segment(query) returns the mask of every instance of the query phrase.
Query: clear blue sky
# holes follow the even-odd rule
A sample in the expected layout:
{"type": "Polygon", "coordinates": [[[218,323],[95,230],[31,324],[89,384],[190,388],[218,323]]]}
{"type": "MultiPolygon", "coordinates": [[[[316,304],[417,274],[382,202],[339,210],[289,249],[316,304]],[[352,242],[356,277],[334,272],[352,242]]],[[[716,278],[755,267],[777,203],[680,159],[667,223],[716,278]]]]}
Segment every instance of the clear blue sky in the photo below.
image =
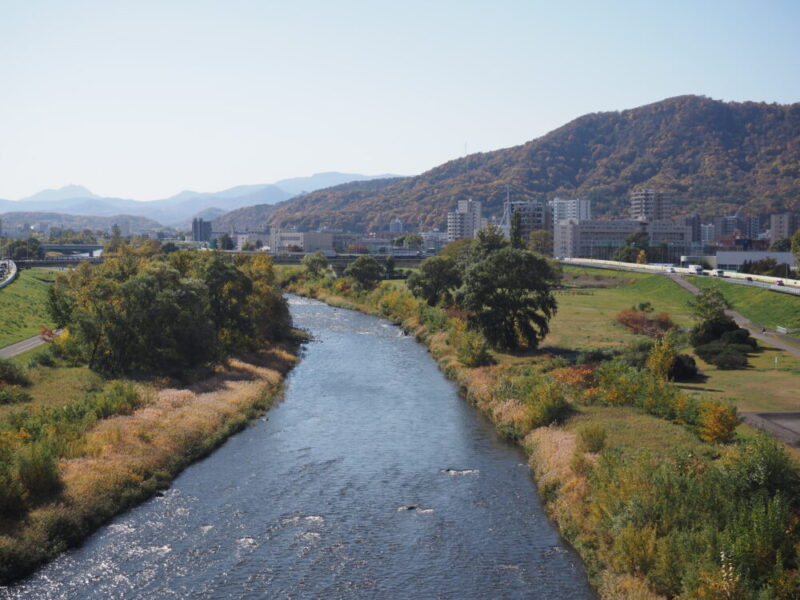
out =
{"type": "Polygon", "coordinates": [[[14,199],[71,183],[85,185],[98,194],[147,200],[171,195],[185,189],[208,191],[325,171],[416,174],[468,152],[486,151],[524,143],[585,113],[630,108],[680,94],[698,94],[729,101],[800,102],[800,2],[794,1],[510,1],[406,1],[402,2],[194,0],[79,1],[0,0],[0,198],[14,199]]]}

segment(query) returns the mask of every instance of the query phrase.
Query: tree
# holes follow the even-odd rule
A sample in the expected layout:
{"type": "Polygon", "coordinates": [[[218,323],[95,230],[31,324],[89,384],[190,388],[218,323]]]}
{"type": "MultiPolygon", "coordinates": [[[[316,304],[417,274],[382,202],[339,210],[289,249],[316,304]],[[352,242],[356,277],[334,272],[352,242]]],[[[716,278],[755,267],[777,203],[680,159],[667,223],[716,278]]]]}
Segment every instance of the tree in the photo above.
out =
{"type": "Polygon", "coordinates": [[[365,288],[370,288],[375,286],[383,277],[384,273],[384,269],[376,259],[367,255],[357,257],[344,271],[344,275],[354,279],[365,288]]]}
{"type": "Polygon", "coordinates": [[[791,238],[783,238],[777,240],[770,245],[769,250],[779,252],[786,252],[790,251],[791,247],[791,238]]]}
{"type": "Polygon", "coordinates": [[[791,250],[797,257],[797,263],[800,264],[800,229],[798,229],[791,238],[791,250]]]}
{"type": "Polygon", "coordinates": [[[231,236],[227,233],[223,233],[220,237],[218,243],[218,247],[223,250],[234,250],[235,245],[231,236]]]}
{"type": "Polygon", "coordinates": [[[649,237],[647,233],[641,232],[636,232],[628,237],[625,241],[624,245],[618,248],[612,256],[612,260],[622,262],[636,262],[643,250],[646,254],[649,249],[649,237]]]}
{"type": "Polygon", "coordinates": [[[306,270],[306,271],[311,278],[317,278],[329,270],[330,265],[329,262],[322,251],[318,251],[307,255],[301,261],[306,270]]]}
{"type": "Polygon", "coordinates": [[[467,270],[462,287],[457,292],[456,301],[460,307],[470,312],[473,321],[490,343],[498,347],[512,349],[517,348],[523,343],[534,349],[549,331],[549,320],[555,313],[557,308],[556,301],[551,291],[555,277],[546,259],[527,251],[510,248],[503,248],[489,253],[486,257],[472,264],[467,270]]]}
{"type": "Polygon", "coordinates": [[[724,296],[721,291],[714,289],[704,289],[695,298],[689,301],[691,313],[697,318],[702,321],[721,321],[729,318],[724,311],[731,309],[732,305],[724,296]]]}
{"type": "Polygon", "coordinates": [[[386,258],[385,263],[385,276],[388,278],[393,278],[395,274],[395,260],[394,255],[389,254],[386,258]]]}
{"type": "Polygon", "coordinates": [[[441,302],[446,304],[452,300],[452,291],[461,285],[461,277],[455,261],[451,257],[437,256],[426,259],[420,264],[419,271],[411,274],[407,281],[408,288],[414,295],[423,299],[432,307],[441,302]]]}
{"type": "Polygon", "coordinates": [[[550,230],[535,230],[530,233],[528,246],[531,251],[548,256],[551,256],[553,252],[553,232],[550,230]]]}
{"type": "Polygon", "coordinates": [[[491,253],[497,250],[505,248],[509,246],[509,241],[506,240],[502,232],[497,226],[490,225],[479,230],[476,236],[472,254],[472,261],[480,260],[486,257],[491,253]]]}
{"type": "Polygon", "coordinates": [[[38,239],[31,238],[12,241],[6,248],[6,253],[11,260],[19,261],[36,259],[40,259],[44,257],[44,251],[38,239]]]}
{"type": "Polygon", "coordinates": [[[511,218],[509,238],[510,238],[511,247],[517,249],[524,249],[525,246],[523,238],[522,225],[522,216],[519,210],[514,210],[511,218]]]}

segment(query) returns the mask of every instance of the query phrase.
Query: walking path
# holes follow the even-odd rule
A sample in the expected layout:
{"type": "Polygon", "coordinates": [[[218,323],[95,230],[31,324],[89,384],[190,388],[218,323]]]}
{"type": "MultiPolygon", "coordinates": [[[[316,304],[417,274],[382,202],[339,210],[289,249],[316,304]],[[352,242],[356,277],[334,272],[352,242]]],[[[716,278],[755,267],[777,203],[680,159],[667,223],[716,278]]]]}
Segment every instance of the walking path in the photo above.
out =
{"type": "MultiPolygon", "coordinates": [[[[753,337],[766,344],[774,346],[795,356],[800,357],[800,339],[776,332],[768,331],[762,335],[761,331],[765,328],[761,325],[753,322],[734,310],[729,310],[725,313],[732,317],[739,326],[748,329],[753,337]],[[793,347],[791,344],[797,344],[793,347]]],[[[700,289],[679,275],[667,275],[676,283],[694,295],[700,294],[700,289]]]]}
{"type": "Polygon", "coordinates": [[[2,348],[0,348],[0,359],[7,359],[37,347],[45,343],[38,335],[2,348]]]}

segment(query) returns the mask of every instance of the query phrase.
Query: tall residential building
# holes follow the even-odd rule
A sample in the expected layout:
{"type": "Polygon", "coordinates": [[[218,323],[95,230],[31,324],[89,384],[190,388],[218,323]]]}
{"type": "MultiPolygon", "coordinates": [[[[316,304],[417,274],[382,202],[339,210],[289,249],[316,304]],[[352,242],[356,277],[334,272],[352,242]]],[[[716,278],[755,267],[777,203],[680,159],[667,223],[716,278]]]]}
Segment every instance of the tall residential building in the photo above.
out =
{"type": "Polygon", "coordinates": [[[404,233],[404,223],[400,219],[396,218],[389,223],[389,229],[390,233],[404,233]]]}
{"type": "Polygon", "coordinates": [[[630,204],[631,218],[641,220],[667,219],[673,216],[674,209],[671,197],[666,193],[662,191],[649,188],[644,188],[633,191],[630,196],[630,204]]]}
{"type": "Polygon", "coordinates": [[[447,216],[447,238],[448,242],[464,238],[474,238],[481,227],[483,222],[481,202],[470,200],[459,200],[456,211],[449,212],[447,216]]]}
{"type": "Polygon", "coordinates": [[[559,221],[568,219],[581,220],[591,220],[591,201],[583,199],[563,199],[556,197],[549,204],[552,210],[552,216],[554,225],[559,221]]]}
{"type": "Polygon", "coordinates": [[[791,237],[797,229],[800,229],[800,214],[794,213],[782,213],[770,215],[770,243],[774,243],[779,240],[791,237]]]}
{"type": "Polygon", "coordinates": [[[550,225],[550,220],[547,208],[543,202],[535,201],[513,201],[507,200],[504,204],[504,211],[500,226],[503,233],[506,237],[510,237],[511,221],[514,213],[517,212],[521,215],[522,232],[522,239],[527,241],[531,232],[538,230],[549,229],[550,225]]]}
{"type": "Polygon", "coordinates": [[[211,221],[206,221],[200,218],[195,218],[192,222],[192,241],[199,242],[205,242],[210,241],[212,233],[212,225],[211,221]]]}

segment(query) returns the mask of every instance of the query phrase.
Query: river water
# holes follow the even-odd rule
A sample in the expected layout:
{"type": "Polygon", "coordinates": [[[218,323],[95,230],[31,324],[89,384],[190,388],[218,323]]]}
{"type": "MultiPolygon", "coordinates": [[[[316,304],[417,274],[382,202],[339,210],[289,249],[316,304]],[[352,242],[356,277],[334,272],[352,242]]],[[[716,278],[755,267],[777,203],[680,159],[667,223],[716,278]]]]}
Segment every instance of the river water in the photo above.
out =
{"type": "Polygon", "coordinates": [[[164,494],[113,520],[78,549],[66,553],[17,586],[0,590],[0,598],[128,599],[195,598],[253,599],[270,598],[471,599],[504,598],[569,599],[594,598],[578,558],[564,543],[544,515],[523,454],[496,437],[491,426],[461,399],[420,344],[383,320],[294,297],[290,301],[296,325],[310,330],[318,340],[308,345],[303,360],[289,376],[284,400],[262,419],[229,440],[211,456],[185,470],[164,494]]]}

